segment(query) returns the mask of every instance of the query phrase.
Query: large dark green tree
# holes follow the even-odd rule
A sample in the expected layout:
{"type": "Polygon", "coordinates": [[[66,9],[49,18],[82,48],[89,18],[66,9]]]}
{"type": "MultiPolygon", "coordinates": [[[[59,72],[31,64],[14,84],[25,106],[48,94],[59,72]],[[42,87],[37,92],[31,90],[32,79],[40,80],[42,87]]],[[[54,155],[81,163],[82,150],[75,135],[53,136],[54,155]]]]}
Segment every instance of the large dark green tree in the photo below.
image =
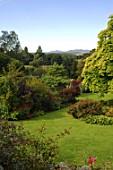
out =
{"type": "Polygon", "coordinates": [[[84,78],[83,83],[86,87],[87,88],[94,92],[100,92],[105,93],[111,91],[109,92],[113,92],[113,15],[109,16],[109,21],[106,29],[101,31],[98,35],[99,40],[98,43],[97,49],[91,56],[86,59],[85,66],[82,74],[84,78]]]}
{"type": "Polygon", "coordinates": [[[1,49],[5,52],[12,51],[19,52],[21,48],[19,38],[18,40],[18,35],[14,32],[16,31],[10,31],[8,34],[8,31],[2,31],[2,35],[0,37],[0,49],[1,49]]]}
{"type": "Polygon", "coordinates": [[[53,64],[53,65],[48,68],[48,70],[47,75],[46,73],[43,77],[42,75],[42,81],[46,84],[51,88],[51,90],[55,91],[65,88],[68,84],[69,86],[70,80],[69,82],[69,77],[67,76],[67,72],[63,65],[61,65],[63,64],[59,65],[56,63],[53,64]]]}

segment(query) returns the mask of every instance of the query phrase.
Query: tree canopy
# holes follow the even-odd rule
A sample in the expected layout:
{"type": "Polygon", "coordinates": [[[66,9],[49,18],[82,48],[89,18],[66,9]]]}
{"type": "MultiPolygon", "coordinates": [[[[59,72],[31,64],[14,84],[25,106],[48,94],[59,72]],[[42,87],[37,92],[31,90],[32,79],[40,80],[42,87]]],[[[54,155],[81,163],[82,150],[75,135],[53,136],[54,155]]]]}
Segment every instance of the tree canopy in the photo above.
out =
{"type": "Polygon", "coordinates": [[[10,31],[8,34],[8,31],[2,31],[2,35],[0,37],[0,50],[1,48],[4,52],[11,51],[11,50],[17,52],[19,51],[21,47],[20,46],[20,42],[18,38],[18,35],[14,32],[16,31],[10,31]]]}
{"type": "Polygon", "coordinates": [[[85,66],[83,70],[82,76],[84,77],[83,83],[87,89],[88,88],[94,92],[103,92],[101,93],[113,92],[113,16],[112,14],[109,18],[108,24],[106,29],[101,31],[98,35],[99,40],[98,43],[97,49],[91,56],[86,59],[85,66]]]}
{"type": "Polygon", "coordinates": [[[70,81],[69,83],[69,77],[67,76],[67,72],[63,65],[59,65],[56,63],[53,64],[53,65],[48,68],[48,70],[47,74],[42,77],[42,81],[50,87],[53,91],[58,90],[59,90],[66,87],[68,84],[69,86],[70,81]]]}

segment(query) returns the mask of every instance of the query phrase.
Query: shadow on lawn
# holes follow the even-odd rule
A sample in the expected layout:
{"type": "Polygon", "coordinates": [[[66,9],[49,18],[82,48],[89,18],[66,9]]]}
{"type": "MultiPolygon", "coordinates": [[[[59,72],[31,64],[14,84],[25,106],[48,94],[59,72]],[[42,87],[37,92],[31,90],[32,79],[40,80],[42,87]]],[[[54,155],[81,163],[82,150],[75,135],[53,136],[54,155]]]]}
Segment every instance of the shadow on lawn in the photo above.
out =
{"type": "Polygon", "coordinates": [[[68,108],[63,108],[63,109],[52,112],[46,113],[45,115],[41,115],[37,117],[32,119],[33,120],[45,120],[58,119],[65,118],[66,117],[68,108]]]}

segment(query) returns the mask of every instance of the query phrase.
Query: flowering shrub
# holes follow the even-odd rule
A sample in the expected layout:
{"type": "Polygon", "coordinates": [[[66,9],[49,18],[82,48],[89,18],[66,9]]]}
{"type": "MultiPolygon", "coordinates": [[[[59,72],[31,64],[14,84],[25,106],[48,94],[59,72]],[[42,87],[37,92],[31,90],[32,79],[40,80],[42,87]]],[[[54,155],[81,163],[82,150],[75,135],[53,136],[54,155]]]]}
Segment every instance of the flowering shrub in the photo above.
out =
{"type": "Polygon", "coordinates": [[[36,138],[32,135],[29,133],[25,132],[22,126],[18,126],[11,122],[5,121],[0,121],[0,169],[2,165],[4,170],[27,170],[25,169],[32,170],[48,170],[50,165],[53,163],[55,158],[58,154],[58,147],[57,143],[60,138],[66,134],[68,134],[68,131],[64,130],[66,131],[60,133],[55,137],[45,137],[44,133],[45,127],[40,127],[40,128],[37,132],[38,137],[36,138]]]}
{"type": "Polygon", "coordinates": [[[37,112],[41,111],[46,112],[56,110],[60,108],[60,99],[59,95],[53,94],[52,93],[50,89],[39,80],[35,77],[27,78],[23,80],[24,81],[19,82],[18,86],[19,86],[18,94],[17,98],[18,96],[19,101],[16,107],[15,107],[17,110],[19,114],[18,114],[17,118],[22,120],[23,119],[28,119],[34,116],[34,117],[37,116],[37,112]],[[29,107],[26,106],[29,105],[29,107]],[[26,104],[23,104],[24,103],[26,104]]]}
{"type": "Polygon", "coordinates": [[[73,117],[78,118],[87,117],[91,115],[100,115],[104,114],[103,111],[102,107],[103,107],[102,103],[101,103],[98,101],[91,100],[85,99],[87,100],[81,100],[77,102],[69,108],[68,113],[73,115],[73,117]]]}
{"type": "Polygon", "coordinates": [[[30,109],[30,105],[25,103],[25,104],[22,105],[22,107],[19,107],[17,116],[15,117],[20,120],[27,119],[31,118],[32,116],[31,112],[30,114],[31,107],[30,109]]]}
{"type": "Polygon", "coordinates": [[[79,86],[81,82],[82,81],[76,80],[72,80],[71,84],[72,85],[70,86],[75,88],[79,86]]]}
{"type": "Polygon", "coordinates": [[[59,93],[59,97],[60,95],[62,105],[68,105],[70,103],[74,103],[76,101],[76,97],[80,95],[80,91],[79,87],[75,88],[70,87],[72,88],[68,88],[62,89],[59,93]]]}

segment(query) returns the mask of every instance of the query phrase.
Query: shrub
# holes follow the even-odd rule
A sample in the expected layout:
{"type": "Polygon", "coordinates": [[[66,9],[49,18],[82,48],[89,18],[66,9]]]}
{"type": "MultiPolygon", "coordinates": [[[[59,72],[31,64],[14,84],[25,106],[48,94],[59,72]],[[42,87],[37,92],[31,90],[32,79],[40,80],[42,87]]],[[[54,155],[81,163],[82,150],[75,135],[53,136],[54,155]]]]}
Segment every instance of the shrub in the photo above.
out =
{"type": "Polygon", "coordinates": [[[52,94],[51,97],[50,101],[51,105],[50,111],[52,111],[59,110],[61,107],[61,99],[58,94],[52,94]]]}
{"type": "Polygon", "coordinates": [[[7,66],[10,61],[11,63],[12,58],[11,58],[7,55],[3,53],[0,52],[0,73],[4,72],[3,71],[3,68],[7,70],[7,66]]]}
{"type": "Polygon", "coordinates": [[[100,102],[102,102],[105,106],[112,107],[113,107],[113,99],[109,99],[111,100],[103,101],[105,100],[100,100],[100,102]]]}
{"type": "Polygon", "coordinates": [[[79,86],[81,82],[82,81],[76,80],[72,80],[71,85],[71,87],[75,88],[79,86]]]}
{"type": "Polygon", "coordinates": [[[113,108],[108,108],[107,113],[106,111],[106,116],[111,117],[113,117],[113,108]]]}
{"type": "Polygon", "coordinates": [[[29,133],[24,131],[23,127],[22,126],[18,126],[11,122],[5,121],[0,121],[0,164],[4,169],[5,170],[27,170],[25,169],[34,170],[42,170],[46,169],[48,170],[51,163],[52,164],[53,163],[55,158],[58,154],[58,147],[57,143],[59,138],[65,135],[67,131],[61,133],[55,137],[45,137],[44,133],[45,127],[40,127],[40,128],[37,134],[39,136],[36,138],[29,133]]]}
{"type": "Polygon", "coordinates": [[[111,106],[110,107],[112,106],[113,108],[113,99],[111,99],[107,101],[107,106],[111,106]]]}
{"type": "Polygon", "coordinates": [[[46,112],[56,110],[60,108],[60,103],[59,97],[53,94],[52,93],[48,87],[43,83],[35,77],[29,77],[31,78],[26,78],[21,82],[20,82],[18,86],[19,86],[18,94],[19,102],[17,107],[16,108],[19,113],[20,114],[16,117],[19,119],[27,119],[33,116],[35,116],[35,113],[39,111],[43,111],[46,112]],[[22,107],[26,104],[30,105],[29,106],[29,108],[22,107]]]}
{"type": "Polygon", "coordinates": [[[74,88],[72,87],[70,88],[66,88],[62,89],[59,93],[59,97],[60,95],[62,105],[68,105],[70,103],[74,103],[76,101],[76,97],[80,95],[80,91],[79,87],[74,88]]]}
{"type": "Polygon", "coordinates": [[[4,117],[7,115],[5,114],[9,114],[7,116],[11,117],[10,116],[10,112],[13,106],[14,108],[15,106],[18,102],[17,94],[18,90],[18,86],[17,85],[11,76],[3,76],[1,77],[0,78],[0,116],[4,117]]]}
{"type": "MultiPolygon", "coordinates": [[[[4,73],[5,75],[1,77],[0,78],[0,117],[6,117],[6,116],[10,118],[10,114],[13,114],[18,113],[18,115],[16,117],[21,120],[26,119],[28,119],[36,115],[34,114],[39,111],[43,111],[46,112],[55,110],[60,109],[61,101],[59,95],[55,95],[53,94],[48,86],[41,82],[42,81],[36,78],[38,77],[28,76],[24,76],[24,74],[20,71],[21,67],[17,69],[14,67],[15,62],[13,62],[12,65],[10,63],[9,68],[9,72],[5,73],[7,72],[4,73]],[[29,108],[24,107],[26,104],[29,105],[29,108]]],[[[16,65],[18,68],[21,63],[16,62],[16,65]]]]}
{"type": "Polygon", "coordinates": [[[26,104],[24,104],[20,107],[18,109],[18,113],[16,117],[17,119],[22,120],[31,118],[31,117],[34,115],[30,113],[31,107],[30,109],[30,105],[25,103],[26,104]]]}
{"type": "Polygon", "coordinates": [[[69,108],[68,113],[74,115],[72,116],[76,118],[87,117],[91,115],[99,115],[104,114],[103,111],[103,107],[102,103],[101,103],[98,101],[96,101],[87,99],[85,100],[81,100],[77,102],[69,108]]]}
{"type": "Polygon", "coordinates": [[[100,115],[96,116],[90,116],[82,119],[87,123],[95,124],[106,125],[112,125],[113,123],[113,118],[110,118],[104,115],[100,115]]]}
{"type": "Polygon", "coordinates": [[[52,104],[54,105],[57,100],[58,100],[57,96],[53,95],[49,87],[36,78],[32,78],[31,80],[27,80],[27,84],[28,86],[31,90],[30,101],[32,100],[32,110],[35,111],[43,110],[45,112],[52,111],[53,107],[52,109],[52,104]]]}

